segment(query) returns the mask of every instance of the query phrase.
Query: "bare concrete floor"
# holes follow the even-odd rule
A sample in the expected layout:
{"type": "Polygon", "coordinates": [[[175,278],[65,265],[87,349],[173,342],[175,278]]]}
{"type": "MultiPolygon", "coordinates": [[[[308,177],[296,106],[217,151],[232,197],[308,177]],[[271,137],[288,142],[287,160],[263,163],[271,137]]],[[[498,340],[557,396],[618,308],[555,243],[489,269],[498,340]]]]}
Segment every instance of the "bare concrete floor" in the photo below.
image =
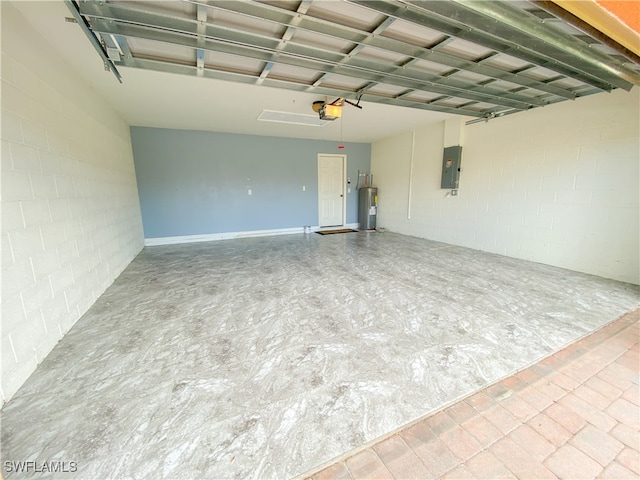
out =
{"type": "Polygon", "coordinates": [[[391,233],[351,233],[338,235],[298,235],[146,248],[70,331],[2,411],[2,470],[7,479],[18,475],[6,470],[6,461],[75,461],[77,471],[53,475],[61,478],[285,478],[299,475],[504,377],[561,348],[637,306],[639,287],[574,272],[391,233]]]}

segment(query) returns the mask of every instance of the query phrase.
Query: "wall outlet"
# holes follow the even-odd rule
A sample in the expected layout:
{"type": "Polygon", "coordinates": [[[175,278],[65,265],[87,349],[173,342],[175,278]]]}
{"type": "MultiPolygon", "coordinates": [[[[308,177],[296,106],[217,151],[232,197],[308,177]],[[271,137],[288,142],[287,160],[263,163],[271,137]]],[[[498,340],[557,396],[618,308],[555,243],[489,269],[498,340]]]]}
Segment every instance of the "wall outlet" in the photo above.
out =
{"type": "Polygon", "coordinates": [[[458,195],[458,191],[457,189],[453,189],[451,192],[452,197],[453,196],[457,196],[458,195]]]}
{"type": "Polygon", "coordinates": [[[252,194],[252,190],[250,189],[248,189],[247,192],[250,197],[252,194]]]}
{"type": "Polygon", "coordinates": [[[347,191],[347,193],[351,193],[351,188],[348,188],[347,191]]]}
{"type": "Polygon", "coordinates": [[[305,187],[303,184],[302,189],[303,192],[306,191],[306,185],[305,187]]]}

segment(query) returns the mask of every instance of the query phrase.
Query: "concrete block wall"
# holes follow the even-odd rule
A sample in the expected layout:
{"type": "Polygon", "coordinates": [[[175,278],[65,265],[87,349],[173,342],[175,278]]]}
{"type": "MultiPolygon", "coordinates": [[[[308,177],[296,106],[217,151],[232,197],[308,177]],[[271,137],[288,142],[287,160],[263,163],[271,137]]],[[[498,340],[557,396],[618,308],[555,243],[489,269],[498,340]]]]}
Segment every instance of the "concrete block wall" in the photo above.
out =
{"type": "Polygon", "coordinates": [[[444,121],[374,143],[372,147],[372,171],[380,188],[379,207],[379,225],[403,233],[566,268],[633,283],[640,284],[640,239],[638,182],[640,177],[640,95],[637,87],[630,92],[618,91],[599,94],[464,127],[462,169],[458,196],[447,196],[451,191],[440,189],[444,121]]]}
{"type": "Polygon", "coordinates": [[[2,2],[2,124],[1,177],[2,251],[1,392],[3,403],[11,397],[62,337],[115,279],[141,249],[143,245],[142,226],[128,126],[49,48],[45,39],[32,29],[10,3],[2,2]]]}

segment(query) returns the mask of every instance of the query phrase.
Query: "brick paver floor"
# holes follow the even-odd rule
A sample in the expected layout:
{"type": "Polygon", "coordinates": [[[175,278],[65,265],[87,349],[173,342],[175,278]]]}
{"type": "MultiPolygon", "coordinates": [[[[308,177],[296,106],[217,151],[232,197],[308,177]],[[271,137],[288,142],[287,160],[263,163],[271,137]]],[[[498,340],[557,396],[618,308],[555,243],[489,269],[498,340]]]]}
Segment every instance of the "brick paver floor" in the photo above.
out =
{"type": "Polygon", "coordinates": [[[369,447],[356,452],[310,476],[307,480],[336,479],[496,479],[507,478],[530,479],[640,479],[640,416],[639,365],[640,309],[629,313],[585,338],[530,367],[436,413],[430,415],[369,447]]]}

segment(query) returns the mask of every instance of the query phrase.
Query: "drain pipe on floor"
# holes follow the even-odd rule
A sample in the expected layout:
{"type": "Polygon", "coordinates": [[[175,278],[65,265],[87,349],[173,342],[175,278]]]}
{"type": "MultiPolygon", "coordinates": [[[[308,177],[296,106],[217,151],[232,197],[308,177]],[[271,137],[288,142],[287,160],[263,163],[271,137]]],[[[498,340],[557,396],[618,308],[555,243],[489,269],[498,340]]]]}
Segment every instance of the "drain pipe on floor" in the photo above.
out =
{"type": "Polygon", "coordinates": [[[412,182],[414,163],[415,138],[415,130],[412,130],[411,158],[410,161],[409,183],[408,188],[408,200],[407,215],[407,219],[410,220],[411,218],[411,213],[412,191],[412,182]]]}

